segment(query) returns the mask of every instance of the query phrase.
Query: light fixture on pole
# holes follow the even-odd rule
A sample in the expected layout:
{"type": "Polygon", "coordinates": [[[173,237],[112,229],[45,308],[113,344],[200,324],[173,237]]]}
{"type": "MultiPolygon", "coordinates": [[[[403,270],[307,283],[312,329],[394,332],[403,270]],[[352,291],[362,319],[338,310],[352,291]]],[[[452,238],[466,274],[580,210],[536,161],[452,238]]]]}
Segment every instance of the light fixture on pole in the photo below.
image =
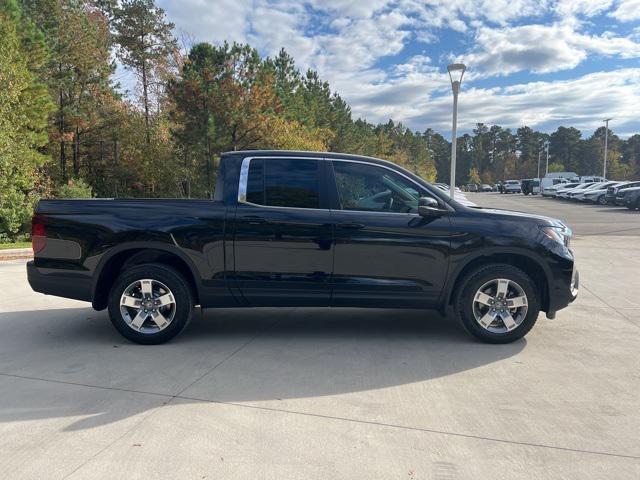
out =
{"type": "Polygon", "coordinates": [[[545,145],[546,151],[546,160],[545,177],[548,176],[549,158],[549,141],[547,140],[544,145],[545,145]]]}
{"type": "Polygon", "coordinates": [[[450,177],[450,196],[453,200],[455,192],[456,157],[457,149],[457,107],[458,95],[463,76],[466,69],[465,64],[450,64],[447,68],[450,78],[453,94],[453,109],[452,132],[451,174],[450,177]]]}
{"type": "Polygon", "coordinates": [[[603,120],[605,124],[605,143],[604,148],[603,169],[603,178],[607,179],[606,178],[607,161],[608,139],[608,127],[609,121],[613,119],[612,118],[608,118],[603,120]]]}

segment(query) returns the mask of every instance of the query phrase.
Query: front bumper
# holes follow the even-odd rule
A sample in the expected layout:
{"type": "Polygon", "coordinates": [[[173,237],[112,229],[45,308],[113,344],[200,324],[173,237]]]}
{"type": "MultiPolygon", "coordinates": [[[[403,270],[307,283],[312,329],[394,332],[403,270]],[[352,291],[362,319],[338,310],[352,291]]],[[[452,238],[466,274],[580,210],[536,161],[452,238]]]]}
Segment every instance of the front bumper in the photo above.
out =
{"type": "Polygon", "coordinates": [[[549,246],[548,254],[546,258],[546,263],[549,269],[547,273],[548,296],[546,300],[543,310],[550,314],[552,319],[556,312],[565,308],[577,298],[579,289],[579,274],[574,254],[568,246],[561,246],[559,243],[555,242],[549,246]]]}

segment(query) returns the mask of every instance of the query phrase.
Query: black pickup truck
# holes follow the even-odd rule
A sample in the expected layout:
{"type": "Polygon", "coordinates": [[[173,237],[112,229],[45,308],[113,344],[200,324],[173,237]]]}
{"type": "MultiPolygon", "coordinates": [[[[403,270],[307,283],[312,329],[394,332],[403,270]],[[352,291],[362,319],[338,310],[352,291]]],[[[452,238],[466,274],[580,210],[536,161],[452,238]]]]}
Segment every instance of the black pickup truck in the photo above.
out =
{"type": "Polygon", "coordinates": [[[195,304],[204,308],[280,306],[418,308],[452,311],[469,333],[486,342],[503,343],[521,338],[532,328],[541,310],[550,318],[576,298],[579,280],[569,245],[571,231],[558,220],[514,212],[466,207],[415,175],[394,164],[378,159],[343,154],[282,151],[245,151],[222,154],[213,200],[134,199],[40,200],[32,220],[34,260],[27,264],[28,281],[36,292],[88,301],[98,310],[108,308],[112,324],[128,339],[143,344],[163,343],[181,332],[190,320],[195,304]]]}

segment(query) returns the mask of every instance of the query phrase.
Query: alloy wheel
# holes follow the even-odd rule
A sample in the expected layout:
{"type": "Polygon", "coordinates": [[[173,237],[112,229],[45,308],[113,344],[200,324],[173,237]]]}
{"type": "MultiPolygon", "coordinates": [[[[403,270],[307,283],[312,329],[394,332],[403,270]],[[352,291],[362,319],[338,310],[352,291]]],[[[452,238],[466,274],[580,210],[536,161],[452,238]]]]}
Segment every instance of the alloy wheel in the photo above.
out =
{"type": "Polygon", "coordinates": [[[510,332],[519,326],[525,320],[528,309],[528,299],[522,287],[517,283],[508,279],[500,278],[488,281],[477,290],[473,302],[473,312],[476,322],[487,331],[498,334],[510,332]]]}
{"type": "Polygon", "coordinates": [[[151,279],[141,279],[133,282],[123,292],[120,302],[120,312],[126,324],[135,331],[146,334],[152,334],[163,330],[169,326],[176,314],[176,303],[174,295],[168,287],[159,281],[151,279]]]}

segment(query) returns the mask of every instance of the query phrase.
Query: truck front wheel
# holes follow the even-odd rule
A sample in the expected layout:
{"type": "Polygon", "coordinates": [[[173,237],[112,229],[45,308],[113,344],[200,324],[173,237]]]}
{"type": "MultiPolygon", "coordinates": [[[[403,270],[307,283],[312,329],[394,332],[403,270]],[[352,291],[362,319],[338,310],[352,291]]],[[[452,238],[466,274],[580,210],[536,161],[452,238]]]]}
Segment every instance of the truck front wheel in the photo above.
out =
{"type": "Polygon", "coordinates": [[[161,264],[146,264],[133,267],[121,273],[113,285],[109,295],[108,311],[113,325],[127,339],[140,344],[158,344],[166,342],[180,333],[186,326],[191,318],[193,309],[193,297],[187,281],[174,269],[161,264]]]}
{"type": "Polygon", "coordinates": [[[539,297],[534,283],[528,275],[518,268],[504,264],[492,264],[478,268],[465,277],[458,290],[455,305],[457,315],[465,329],[473,336],[487,343],[509,343],[519,339],[526,335],[536,322],[540,309],[539,297]]]}

